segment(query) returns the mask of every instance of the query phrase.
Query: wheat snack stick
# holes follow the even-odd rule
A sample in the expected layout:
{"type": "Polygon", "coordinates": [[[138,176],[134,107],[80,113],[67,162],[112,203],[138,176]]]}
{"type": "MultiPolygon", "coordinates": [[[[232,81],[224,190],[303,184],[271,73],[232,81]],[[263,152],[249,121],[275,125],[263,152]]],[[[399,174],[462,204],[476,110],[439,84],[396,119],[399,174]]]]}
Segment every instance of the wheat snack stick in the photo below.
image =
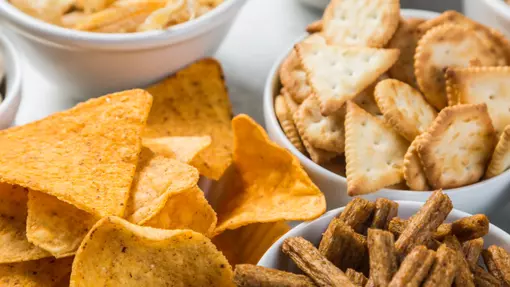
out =
{"type": "Polygon", "coordinates": [[[414,56],[419,37],[416,31],[417,24],[409,20],[400,19],[399,25],[397,30],[390,41],[388,43],[387,48],[400,49],[400,56],[396,63],[389,69],[388,73],[390,77],[406,83],[416,88],[418,87],[414,71],[414,56]]]}
{"type": "Polygon", "coordinates": [[[428,274],[429,271],[435,261],[435,251],[429,250],[424,246],[420,245],[415,247],[405,258],[401,264],[399,269],[391,281],[387,286],[390,287],[398,287],[403,286],[419,287],[428,274]]]}
{"type": "Polygon", "coordinates": [[[394,237],[392,233],[378,229],[369,228],[368,231],[367,243],[368,247],[370,270],[370,279],[374,286],[387,286],[393,277],[398,268],[394,242],[394,237]]]}
{"type": "Polygon", "coordinates": [[[437,240],[442,241],[447,236],[452,235],[452,224],[450,223],[444,223],[440,225],[434,234],[434,238],[437,240]]]}
{"type": "Polygon", "coordinates": [[[507,170],[510,166],[510,125],[503,130],[500,136],[493,153],[485,174],[485,178],[491,178],[496,176],[502,173],[507,170]]]}
{"type": "Polygon", "coordinates": [[[475,286],[480,287],[500,287],[504,286],[502,281],[501,281],[488,272],[483,268],[477,265],[472,268],[473,273],[475,286]]]}
{"type": "Polygon", "coordinates": [[[452,223],[452,233],[456,236],[458,240],[462,242],[482,237],[489,233],[489,220],[487,216],[483,214],[477,214],[471,216],[462,218],[457,220],[452,223]]]}
{"type": "Polygon", "coordinates": [[[349,101],[347,104],[347,112],[345,122],[345,154],[346,160],[347,190],[350,196],[365,194],[370,193],[387,186],[399,183],[403,181],[403,174],[402,170],[404,155],[407,150],[409,143],[381,120],[373,116],[362,109],[355,104],[349,101]],[[367,162],[367,158],[372,159],[367,162]]]}
{"type": "Polygon", "coordinates": [[[482,256],[489,272],[495,277],[501,281],[506,285],[510,285],[510,256],[507,251],[503,248],[492,244],[489,248],[482,251],[482,256]]]}
{"type": "Polygon", "coordinates": [[[471,271],[477,265],[479,258],[483,249],[484,242],[483,238],[476,238],[478,239],[474,239],[464,242],[462,245],[463,252],[466,259],[466,260],[471,268],[471,271]]]}
{"type": "Polygon", "coordinates": [[[375,209],[370,227],[373,228],[386,230],[391,220],[398,215],[398,210],[399,206],[397,202],[384,198],[378,198],[375,202],[375,209]]]}
{"type": "Polygon", "coordinates": [[[368,280],[363,273],[359,272],[356,271],[350,268],[348,268],[345,273],[346,275],[353,284],[358,287],[365,287],[366,283],[367,285],[368,280]]]}
{"type": "Polygon", "coordinates": [[[282,88],[280,92],[280,93],[283,97],[292,117],[297,110],[299,106],[299,105],[292,97],[286,88],[282,88]]]}
{"type": "Polygon", "coordinates": [[[321,32],[323,28],[323,21],[321,20],[317,20],[307,25],[306,30],[309,34],[317,33],[321,32]]]}
{"type": "Polygon", "coordinates": [[[455,278],[457,270],[459,265],[455,251],[449,248],[443,243],[438,249],[436,253],[436,259],[433,265],[427,278],[422,286],[425,287],[447,287],[451,286],[455,278]]]}
{"type": "Polygon", "coordinates": [[[344,152],[345,138],[344,125],[345,113],[338,111],[327,116],[323,116],[320,111],[320,101],[314,96],[310,96],[300,105],[294,116],[297,128],[305,141],[309,142],[311,146],[334,153],[341,154],[344,152]]]}
{"type": "Polygon", "coordinates": [[[363,228],[365,224],[372,214],[375,208],[375,204],[374,203],[362,198],[357,197],[347,204],[345,208],[337,217],[339,219],[359,233],[363,232],[363,228]]]}
{"type": "Polygon", "coordinates": [[[312,280],[306,276],[291,273],[274,269],[266,268],[261,266],[257,266],[249,264],[241,264],[235,266],[234,276],[233,280],[237,287],[252,287],[261,286],[272,287],[270,286],[279,287],[311,287],[316,286],[312,280]]]}
{"type": "Polygon", "coordinates": [[[488,111],[495,129],[498,134],[502,132],[506,126],[510,124],[510,117],[509,113],[510,107],[510,90],[507,86],[510,79],[510,67],[471,67],[467,68],[449,68],[446,72],[446,88],[449,105],[460,104],[470,104],[487,103],[488,111]]]}
{"type": "Polygon", "coordinates": [[[427,130],[434,120],[437,114],[434,108],[428,104],[419,91],[405,83],[394,79],[387,79],[380,82],[376,85],[374,94],[376,102],[384,117],[385,121],[391,125],[398,133],[411,142],[419,135],[427,130]]]}
{"type": "Polygon", "coordinates": [[[473,104],[469,105],[457,105],[443,109],[427,132],[420,139],[418,152],[430,185],[435,188],[452,188],[467,185],[478,181],[483,175],[495,143],[495,133],[485,104],[473,104]]]}
{"type": "Polygon", "coordinates": [[[345,102],[352,99],[357,95],[364,90],[393,65],[399,56],[399,51],[395,49],[380,49],[359,47],[325,46],[327,45],[313,43],[299,43],[295,47],[303,67],[306,72],[308,81],[314,93],[318,98],[320,102],[321,114],[328,115],[342,108],[345,102]]]}
{"type": "Polygon", "coordinates": [[[285,239],[282,246],[282,251],[307,275],[314,281],[317,286],[321,287],[333,286],[341,286],[354,287],[354,286],[343,272],[323,256],[320,253],[311,243],[301,237],[294,237],[285,239]]]}
{"type": "Polygon", "coordinates": [[[286,136],[292,144],[299,151],[303,153],[306,151],[302,143],[295,125],[293,119],[291,112],[283,96],[279,94],[275,99],[274,107],[276,115],[279,121],[280,125],[286,136]]]}
{"type": "Polygon", "coordinates": [[[332,0],[325,10],[323,17],[323,32],[329,44],[347,46],[382,47],[391,39],[397,28],[400,17],[400,4],[398,0],[332,0]]]}
{"type": "Polygon", "coordinates": [[[455,285],[458,286],[474,287],[473,275],[470,270],[470,267],[466,259],[465,259],[461,244],[455,236],[446,236],[443,242],[447,247],[453,250],[456,254],[457,259],[459,264],[456,277],[455,278],[455,285]]]}
{"type": "Polygon", "coordinates": [[[407,185],[411,190],[420,191],[426,191],[431,189],[428,183],[427,178],[425,173],[417,149],[422,135],[416,137],[409,147],[404,157],[403,166],[403,175],[407,185]]]}
{"type": "Polygon", "coordinates": [[[441,190],[438,190],[433,192],[429,198],[423,206],[414,216],[410,218],[408,224],[399,237],[395,244],[397,252],[402,256],[410,252],[414,247],[425,243],[432,238],[434,232],[445,219],[453,207],[452,203],[448,196],[444,194],[441,190]]]}
{"type": "Polygon", "coordinates": [[[420,89],[429,103],[437,109],[440,110],[447,105],[444,71],[446,67],[467,67],[476,61],[476,63],[482,66],[493,66],[497,64],[497,57],[490,53],[487,47],[480,39],[475,32],[467,28],[458,25],[446,24],[431,29],[420,39],[416,50],[414,66],[417,82],[420,89]]]}
{"type": "MultiPolygon", "coordinates": [[[[403,219],[396,217],[390,221],[388,226],[388,230],[393,233],[396,238],[397,238],[401,235],[404,230],[408,225],[408,220],[403,219]]],[[[433,235],[433,236],[432,240],[439,244],[434,248],[432,248],[429,244],[425,244],[431,249],[437,249],[441,243],[436,240],[442,240],[445,236],[450,235],[451,235],[451,224],[447,223],[444,223],[439,226],[433,235]]]]}

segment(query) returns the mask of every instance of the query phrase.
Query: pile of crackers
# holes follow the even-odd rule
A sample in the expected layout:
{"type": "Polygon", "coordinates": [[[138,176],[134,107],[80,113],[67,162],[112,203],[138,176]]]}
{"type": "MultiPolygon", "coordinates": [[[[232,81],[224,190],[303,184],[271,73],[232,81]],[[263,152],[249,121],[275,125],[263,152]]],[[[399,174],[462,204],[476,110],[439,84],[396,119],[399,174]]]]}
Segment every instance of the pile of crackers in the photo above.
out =
{"type": "Polygon", "coordinates": [[[405,184],[404,189],[420,191],[461,187],[499,175],[509,167],[510,101],[510,90],[506,86],[510,78],[510,44],[498,31],[482,25],[454,11],[447,11],[432,19],[401,19],[399,0],[377,1],[332,0],[320,21],[311,24],[308,28],[309,36],[295,46],[280,68],[281,92],[275,99],[275,111],[283,130],[293,145],[315,162],[347,178],[348,195],[360,195],[374,192],[384,187],[391,188],[405,184]]]}
{"type": "Polygon", "coordinates": [[[234,279],[238,286],[426,286],[508,286],[510,282],[510,255],[503,247],[492,245],[485,250],[483,236],[489,232],[489,219],[484,215],[479,214],[457,220],[451,223],[443,223],[452,209],[451,200],[441,191],[435,191],[419,211],[406,220],[397,217],[399,204],[390,200],[381,198],[372,203],[364,199],[357,198],[347,205],[343,211],[331,221],[317,249],[313,244],[301,237],[290,237],[283,242],[282,250],[306,275],[298,275],[288,272],[250,265],[237,265],[234,279]],[[478,263],[481,256],[486,268],[478,263]]]}

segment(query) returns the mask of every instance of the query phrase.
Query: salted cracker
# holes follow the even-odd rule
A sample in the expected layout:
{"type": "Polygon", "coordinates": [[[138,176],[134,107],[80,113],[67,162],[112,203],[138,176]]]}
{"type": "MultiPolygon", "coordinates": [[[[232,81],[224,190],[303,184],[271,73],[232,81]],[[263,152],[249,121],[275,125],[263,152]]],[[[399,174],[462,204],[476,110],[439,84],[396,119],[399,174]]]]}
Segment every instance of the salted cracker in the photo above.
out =
{"type": "Polygon", "coordinates": [[[414,140],[409,147],[405,155],[403,165],[403,174],[407,185],[411,190],[420,191],[426,191],[431,189],[427,181],[427,178],[417,151],[417,149],[421,136],[417,136],[414,140]]]}
{"type": "Polygon", "coordinates": [[[439,110],[445,107],[447,103],[444,72],[447,67],[467,67],[475,63],[480,66],[494,66],[498,64],[498,59],[487,47],[474,31],[469,28],[453,24],[444,24],[431,29],[419,40],[415,56],[415,74],[420,89],[429,103],[439,110]]]}
{"type": "Polygon", "coordinates": [[[332,0],[326,9],[323,16],[323,32],[329,44],[348,46],[355,46],[379,48],[384,46],[391,38],[397,28],[400,16],[400,0],[332,0]]]}
{"type": "MultiPolygon", "coordinates": [[[[307,152],[311,160],[316,163],[321,165],[329,162],[333,159],[339,154],[332,152],[331,152],[321,149],[314,147],[309,141],[304,138],[304,130],[301,130],[297,127],[298,133],[307,152]]],[[[298,120],[296,116],[297,112],[293,116],[293,117],[295,124],[298,120]]]]}
{"type": "Polygon", "coordinates": [[[299,104],[295,101],[287,90],[288,89],[282,88],[280,92],[284,99],[290,112],[291,117],[297,110],[299,106],[299,104]]]}
{"type": "Polygon", "coordinates": [[[486,103],[494,127],[497,133],[501,133],[510,122],[510,87],[508,84],[510,81],[510,67],[471,67],[469,68],[456,68],[448,69],[446,73],[446,83],[448,100],[450,105],[459,104],[473,104],[486,103]]]}
{"type": "Polygon", "coordinates": [[[314,93],[318,98],[320,102],[320,107],[322,115],[328,115],[333,113],[341,108],[345,102],[352,99],[370,85],[381,75],[387,71],[398,59],[399,51],[395,49],[380,49],[356,47],[327,46],[319,44],[302,43],[295,46],[296,50],[304,68],[307,74],[307,78],[314,93]]]}
{"type": "Polygon", "coordinates": [[[371,115],[350,101],[347,104],[347,112],[345,122],[346,139],[345,143],[346,168],[348,191],[349,196],[365,194],[373,192],[383,187],[399,183],[404,179],[402,169],[404,157],[408,147],[409,143],[381,120],[371,115]]]}
{"type": "Polygon", "coordinates": [[[302,143],[293,120],[292,114],[283,96],[279,94],[275,99],[274,107],[275,111],[277,117],[281,127],[288,139],[300,152],[304,153],[305,149],[302,143]]]}
{"type": "Polygon", "coordinates": [[[455,188],[477,182],[483,175],[495,143],[494,130],[485,104],[466,104],[446,108],[441,111],[427,132],[423,135],[418,146],[418,152],[430,185],[434,188],[455,188]]]}
{"type": "Polygon", "coordinates": [[[401,19],[397,30],[389,42],[386,47],[400,50],[400,56],[396,63],[389,69],[388,73],[390,77],[404,82],[416,88],[417,88],[417,84],[414,71],[414,56],[419,37],[416,31],[417,20],[407,20],[401,19]]]}
{"type": "Polygon", "coordinates": [[[426,102],[421,93],[406,83],[393,79],[387,79],[377,83],[374,94],[375,99],[379,108],[382,112],[385,120],[400,134],[409,141],[413,141],[416,136],[426,131],[437,115],[437,113],[433,107],[426,102]]]}
{"type": "Polygon", "coordinates": [[[310,143],[314,147],[339,154],[344,152],[345,137],[344,126],[345,113],[339,111],[328,116],[323,116],[320,111],[319,101],[315,96],[311,96],[302,103],[294,115],[297,127],[304,140],[310,143]]]}
{"type": "Polygon", "coordinates": [[[374,116],[378,117],[382,117],[382,113],[377,105],[374,95],[376,85],[381,81],[387,79],[388,77],[385,73],[378,78],[378,79],[359,94],[352,100],[355,103],[360,107],[374,116]]]}
{"type": "Polygon", "coordinates": [[[485,176],[487,178],[491,178],[496,176],[502,173],[507,170],[510,166],[510,125],[503,130],[500,136],[489,164],[485,176]]]}

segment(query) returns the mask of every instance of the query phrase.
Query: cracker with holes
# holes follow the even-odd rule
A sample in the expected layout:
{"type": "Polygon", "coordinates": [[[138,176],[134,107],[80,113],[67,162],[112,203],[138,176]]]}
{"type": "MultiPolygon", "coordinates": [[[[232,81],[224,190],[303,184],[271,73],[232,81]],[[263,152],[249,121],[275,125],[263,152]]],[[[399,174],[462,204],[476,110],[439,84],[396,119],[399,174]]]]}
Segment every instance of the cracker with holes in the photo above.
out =
{"type": "Polygon", "coordinates": [[[344,128],[344,113],[339,111],[328,116],[323,116],[320,111],[318,99],[314,96],[311,96],[304,101],[299,107],[294,116],[299,133],[302,135],[303,139],[310,143],[313,147],[340,154],[344,152],[345,137],[344,128]]]}
{"type": "Polygon", "coordinates": [[[323,16],[323,32],[329,44],[348,46],[359,46],[379,48],[385,46],[395,32],[397,28],[400,17],[400,0],[332,0],[326,9],[323,16]]]}
{"type": "Polygon", "coordinates": [[[446,75],[447,94],[450,105],[457,104],[471,104],[486,103],[492,122],[497,133],[501,133],[510,122],[510,67],[473,67],[469,68],[456,68],[448,69],[446,75]]]}
{"type": "Polygon", "coordinates": [[[405,155],[403,165],[403,174],[407,185],[410,189],[418,191],[426,191],[431,189],[427,181],[427,178],[417,151],[417,149],[421,136],[417,136],[414,140],[409,147],[405,155]]]}
{"type": "Polygon", "coordinates": [[[446,108],[441,111],[428,131],[424,134],[419,143],[418,150],[429,184],[434,188],[455,188],[477,182],[483,175],[495,143],[494,139],[495,133],[485,104],[470,104],[468,105],[458,105],[446,108]]]}
{"type": "Polygon", "coordinates": [[[275,99],[274,108],[275,108],[275,112],[283,131],[293,146],[301,152],[305,152],[305,149],[298,134],[296,127],[293,121],[292,115],[284,98],[282,95],[278,95],[275,99]]]}
{"type": "Polygon", "coordinates": [[[426,102],[421,93],[406,83],[393,79],[387,79],[377,83],[374,94],[375,99],[379,108],[383,114],[385,121],[391,125],[397,132],[409,141],[413,141],[416,136],[426,131],[437,115],[435,109],[426,102]]]}
{"type": "Polygon", "coordinates": [[[347,104],[347,110],[345,122],[345,153],[346,159],[347,191],[350,196],[370,193],[376,191],[381,188],[401,182],[403,179],[402,169],[404,156],[407,150],[409,143],[390,127],[381,120],[371,115],[350,101],[347,104]]]}
{"type": "Polygon", "coordinates": [[[420,89],[429,103],[439,110],[445,107],[447,103],[444,72],[447,67],[467,67],[475,63],[480,66],[492,66],[497,65],[498,58],[492,53],[474,31],[468,28],[459,25],[445,24],[433,28],[427,31],[425,35],[419,40],[415,57],[415,74],[420,89]]]}
{"type": "Polygon", "coordinates": [[[394,64],[398,57],[400,51],[393,49],[380,49],[357,47],[325,46],[320,44],[299,43],[296,47],[298,55],[307,74],[308,81],[314,93],[318,98],[320,102],[320,107],[322,115],[329,115],[339,110],[345,102],[352,99],[365,89],[390,68],[394,64]]]}
{"type": "Polygon", "coordinates": [[[377,117],[382,116],[382,113],[377,105],[374,97],[375,87],[379,82],[388,78],[387,74],[383,74],[373,83],[354,98],[353,101],[355,103],[366,111],[373,115],[377,117]]]}
{"type": "Polygon", "coordinates": [[[413,86],[417,89],[417,85],[414,70],[414,56],[419,37],[416,31],[416,26],[420,23],[415,20],[407,20],[401,19],[397,30],[388,44],[387,48],[400,49],[400,56],[396,63],[388,71],[390,77],[401,81],[413,86]]]}
{"type": "Polygon", "coordinates": [[[510,166],[510,126],[507,126],[503,131],[499,137],[499,141],[497,143],[489,164],[487,169],[485,177],[490,178],[494,177],[502,173],[507,170],[510,166]]]}

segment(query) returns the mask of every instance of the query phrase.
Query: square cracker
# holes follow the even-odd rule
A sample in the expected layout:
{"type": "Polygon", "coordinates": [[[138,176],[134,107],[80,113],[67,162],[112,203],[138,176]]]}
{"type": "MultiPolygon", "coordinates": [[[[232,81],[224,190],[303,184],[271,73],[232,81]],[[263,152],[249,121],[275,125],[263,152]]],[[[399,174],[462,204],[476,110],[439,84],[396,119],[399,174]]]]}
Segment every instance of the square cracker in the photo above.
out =
{"type": "Polygon", "coordinates": [[[446,74],[447,96],[450,105],[459,104],[473,104],[484,103],[486,104],[495,129],[498,134],[502,132],[506,126],[510,124],[510,87],[508,84],[510,81],[510,67],[471,67],[469,68],[452,68],[447,70],[446,74]]]}
{"type": "Polygon", "coordinates": [[[429,182],[433,188],[455,188],[477,182],[483,175],[495,143],[494,130],[485,104],[471,104],[467,105],[458,105],[446,108],[441,111],[427,132],[423,135],[418,146],[418,152],[429,182]]]}
{"type": "Polygon", "coordinates": [[[378,106],[382,112],[385,120],[398,132],[409,141],[413,141],[416,136],[426,131],[437,115],[437,113],[433,107],[426,102],[421,93],[406,83],[393,79],[387,79],[377,83],[374,95],[378,106]]]}
{"type": "Polygon", "coordinates": [[[323,16],[323,33],[330,44],[346,46],[359,46],[379,48],[384,46],[391,38],[397,28],[400,17],[400,0],[332,0],[326,9],[323,16]]]}
{"type": "Polygon", "coordinates": [[[404,179],[402,171],[404,156],[408,148],[409,143],[381,120],[371,115],[350,101],[347,104],[347,112],[345,122],[346,140],[345,149],[348,192],[350,196],[365,194],[377,191],[378,189],[401,182],[404,179]]]}
{"type": "Polygon", "coordinates": [[[304,153],[305,149],[302,143],[299,135],[296,128],[291,111],[288,106],[285,99],[282,95],[278,95],[275,99],[274,107],[275,111],[277,117],[281,127],[285,134],[288,139],[296,149],[302,153],[304,153]]]}
{"type": "Polygon", "coordinates": [[[299,57],[307,74],[308,81],[320,102],[320,107],[322,115],[329,115],[339,110],[345,102],[352,99],[370,85],[381,75],[387,71],[396,61],[399,55],[399,51],[395,49],[380,49],[357,47],[326,46],[317,44],[302,43],[295,46],[299,57]]]}
{"type": "Polygon", "coordinates": [[[403,169],[403,174],[407,185],[411,190],[420,191],[426,191],[431,189],[427,182],[427,178],[422,165],[417,149],[422,134],[414,139],[406,153],[404,158],[403,169]]]}
{"type": "Polygon", "coordinates": [[[507,170],[510,166],[510,125],[503,130],[500,136],[498,143],[497,143],[486,172],[485,177],[490,178],[494,177],[502,173],[507,170]]]}

